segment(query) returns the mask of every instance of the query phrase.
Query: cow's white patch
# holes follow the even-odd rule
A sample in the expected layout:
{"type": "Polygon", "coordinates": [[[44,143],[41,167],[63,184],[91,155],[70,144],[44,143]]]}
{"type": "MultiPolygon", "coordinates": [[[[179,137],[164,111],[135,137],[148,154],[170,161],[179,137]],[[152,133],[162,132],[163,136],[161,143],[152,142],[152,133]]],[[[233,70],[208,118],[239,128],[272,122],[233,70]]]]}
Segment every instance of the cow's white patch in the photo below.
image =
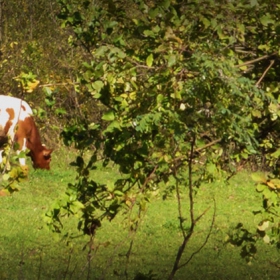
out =
{"type": "MultiPolygon", "coordinates": [[[[32,111],[29,105],[24,101],[20,99],[13,97],[0,95],[0,135],[4,135],[5,134],[4,129],[8,121],[11,121],[11,125],[7,133],[9,137],[9,139],[13,140],[16,132],[16,126],[18,122],[19,121],[23,121],[28,117],[32,116],[32,111]]],[[[25,165],[25,158],[20,158],[19,161],[21,165],[25,165]]],[[[26,150],[26,139],[24,139],[22,150],[26,150]]],[[[2,155],[2,151],[0,151],[0,157],[1,163],[3,160],[2,155]]],[[[19,155],[20,151],[18,151],[19,155]]]]}
{"type": "Polygon", "coordinates": [[[20,119],[22,122],[27,116],[28,118],[31,114],[32,116],[32,111],[29,105],[24,101],[20,99],[13,97],[0,95],[0,134],[3,134],[3,129],[6,125],[9,120],[10,120],[10,116],[7,110],[8,109],[12,109],[14,115],[12,120],[12,124],[8,132],[8,135],[12,138],[10,139],[14,139],[16,125],[20,119]]]}
{"type": "MultiPolygon", "coordinates": [[[[7,109],[2,108],[5,107],[2,105],[5,105],[0,103],[0,134],[4,135],[4,129],[10,117],[6,110],[7,109]]],[[[0,97],[0,101],[1,103],[1,99],[0,97]]]]}
{"type": "Polygon", "coordinates": [[[22,164],[22,166],[26,165],[26,159],[24,158],[19,158],[19,162],[21,166],[22,164]]]}

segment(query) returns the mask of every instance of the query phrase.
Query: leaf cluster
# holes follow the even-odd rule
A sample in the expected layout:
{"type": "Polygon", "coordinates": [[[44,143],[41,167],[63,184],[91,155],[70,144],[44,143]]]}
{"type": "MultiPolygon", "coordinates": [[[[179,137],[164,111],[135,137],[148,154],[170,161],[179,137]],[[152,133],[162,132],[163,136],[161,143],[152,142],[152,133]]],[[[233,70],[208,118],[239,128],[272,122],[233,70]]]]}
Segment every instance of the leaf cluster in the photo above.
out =
{"type": "Polygon", "coordinates": [[[4,149],[1,152],[1,158],[2,160],[0,164],[0,173],[1,171],[0,180],[0,196],[3,196],[10,195],[14,192],[19,191],[20,186],[20,182],[26,179],[28,174],[28,170],[27,166],[20,166],[18,162],[18,159],[24,157],[26,153],[24,152],[19,153],[18,155],[14,155],[14,150],[11,144],[6,144],[0,148],[4,149]]]}

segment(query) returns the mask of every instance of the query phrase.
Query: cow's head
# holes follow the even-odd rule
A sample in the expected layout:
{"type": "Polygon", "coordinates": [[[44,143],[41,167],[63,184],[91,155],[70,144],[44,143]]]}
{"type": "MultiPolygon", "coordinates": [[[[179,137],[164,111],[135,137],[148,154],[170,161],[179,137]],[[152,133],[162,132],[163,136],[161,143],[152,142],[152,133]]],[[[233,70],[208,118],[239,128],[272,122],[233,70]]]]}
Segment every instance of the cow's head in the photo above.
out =
{"type": "Polygon", "coordinates": [[[42,169],[46,169],[49,170],[50,168],[51,157],[52,149],[48,149],[44,146],[42,146],[42,149],[38,152],[34,153],[31,151],[30,150],[30,155],[32,159],[33,163],[33,167],[36,169],[38,168],[42,169]]]}

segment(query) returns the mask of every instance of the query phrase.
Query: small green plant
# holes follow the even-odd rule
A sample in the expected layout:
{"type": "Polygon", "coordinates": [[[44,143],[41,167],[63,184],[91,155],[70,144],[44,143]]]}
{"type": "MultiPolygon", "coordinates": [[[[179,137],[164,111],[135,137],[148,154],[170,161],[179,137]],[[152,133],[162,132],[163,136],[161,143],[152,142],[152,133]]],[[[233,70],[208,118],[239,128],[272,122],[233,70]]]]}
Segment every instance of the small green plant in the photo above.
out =
{"type": "Polygon", "coordinates": [[[14,78],[20,85],[22,92],[27,93],[32,93],[34,90],[38,85],[40,83],[39,80],[35,79],[38,77],[36,75],[31,72],[27,73],[23,72],[20,72],[22,73],[18,76],[14,78]]]}
{"type": "Polygon", "coordinates": [[[257,192],[261,195],[261,205],[253,210],[253,213],[257,222],[255,226],[255,230],[249,230],[246,224],[239,223],[236,227],[229,231],[229,235],[228,242],[229,242],[241,248],[241,255],[249,264],[253,260],[258,252],[258,244],[261,240],[266,244],[273,245],[280,249],[280,231],[279,222],[280,210],[279,212],[280,200],[279,196],[280,182],[278,176],[259,172],[251,174],[253,181],[257,184],[256,187],[257,192]]]}
{"type": "Polygon", "coordinates": [[[1,174],[0,181],[0,195],[7,195],[11,194],[16,191],[18,191],[20,187],[19,184],[22,181],[27,178],[28,173],[28,169],[27,166],[20,166],[18,162],[19,157],[21,157],[25,156],[25,155],[24,151],[15,156],[14,154],[15,152],[11,145],[5,145],[3,150],[2,153],[2,161],[0,165],[0,170],[1,174]]]}

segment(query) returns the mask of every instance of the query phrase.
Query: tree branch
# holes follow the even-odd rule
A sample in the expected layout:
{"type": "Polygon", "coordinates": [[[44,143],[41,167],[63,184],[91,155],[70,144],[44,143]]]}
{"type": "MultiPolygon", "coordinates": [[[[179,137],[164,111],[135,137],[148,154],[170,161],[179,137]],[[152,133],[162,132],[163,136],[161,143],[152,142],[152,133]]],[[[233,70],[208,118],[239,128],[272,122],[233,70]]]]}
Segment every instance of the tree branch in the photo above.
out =
{"type": "Polygon", "coordinates": [[[223,138],[219,138],[215,140],[214,140],[211,142],[200,148],[195,149],[195,152],[200,152],[200,151],[205,149],[221,141],[222,139],[223,138]]]}
{"type": "Polygon", "coordinates": [[[234,66],[236,67],[240,67],[256,63],[257,62],[268,58],[273,56],[277,54],[277,52],[275,52],[269,55],[265,55],[261,57],[251,60],[241,64],[234,66]]]}
{"type": "MultiPolygon", "coordinates": [[[[192,168],[194,152],[194,148],[196,140],[196,136],[194,133],[193,138],[191,144],[191,149],[188,161],[188,171],[189,179],[188,177],[189,197],[189,201],[190,205],[189,208],[190,222],[191,224],[189,229],[188,230],[187,235],[184,231],[183,238],[184,236],[183,241],[179,248],[177,252],[177,254],[172,270],[168,278],[169,280],[173,279],[177,270],[179,269],[180,265],[180,261],[184,252],[186,246],[188,242],[192,236],[193,235],[196,222],[194,215],[194,200],[192,174],[192,168]]],[[[180,226],[183,231],[183,226],[183,218],[184,217],[180,216],[180,226]]]]}
{"type": "MultiPolygon", "coordinates": [[[[209,239],[213,229],[215,221],[216,213],[216,202],[214,198],[214,211],[210,227],[210,229],[202,245],[194,252],[191,255],[187,261],[179,266],[178,269],[179,269],[184,266],[185,266],[191,261],[193,257],[201,251],[207,243],[209,239]]],[[[208,209],[204,211],[200,217],[201,217],[207,212],[209,208],[208,209]]]]}
{"type": "Polygon", "coordinates": [[[270,64],[264,72],[256,84],[256,87],[258,87],[261,82],[269,70],[272,66],[274,64],[275,60],[271,60],[270,63],[270,64]]]}

